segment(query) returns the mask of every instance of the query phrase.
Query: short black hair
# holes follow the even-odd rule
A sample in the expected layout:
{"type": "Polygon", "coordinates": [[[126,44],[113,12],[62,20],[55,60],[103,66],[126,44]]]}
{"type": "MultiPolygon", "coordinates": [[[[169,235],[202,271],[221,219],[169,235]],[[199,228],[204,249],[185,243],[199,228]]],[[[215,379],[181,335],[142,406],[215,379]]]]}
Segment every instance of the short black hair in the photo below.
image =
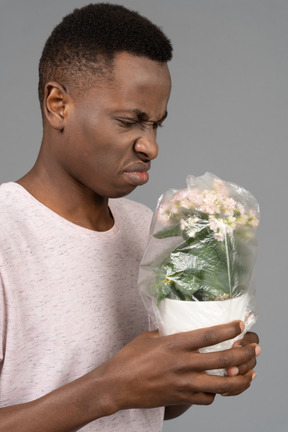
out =
{"type": "Polygon", "coordinates": [[[40,104],[43,103],[45,84],[49,81],[55,81],[64,84],[61,80],[73,80],[73,84],[78,85],[83,81],[83,73],[93,74],[93,76],[103,78],[111,77],[111,65],[115,54],[125,51],[138,56],[143,56],[155,61],[164,62],[171,60],[173,49],[171,43],[161,29],[143,16],[122,6],[108,3],[95,3],[75,10],[64,18],[55,28],[45,44],[39,64],[39,83],[38,88],[40,104]]]}

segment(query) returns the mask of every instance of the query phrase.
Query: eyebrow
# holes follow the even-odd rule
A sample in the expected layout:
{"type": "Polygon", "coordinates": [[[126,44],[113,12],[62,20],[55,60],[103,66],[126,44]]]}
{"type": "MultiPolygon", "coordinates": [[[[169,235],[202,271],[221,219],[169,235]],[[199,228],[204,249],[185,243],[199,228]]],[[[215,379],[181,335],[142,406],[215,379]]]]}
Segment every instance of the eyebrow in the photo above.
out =
{"type": "MultiPolygon", "coordinates": [[[[139,122],[148,122],[153,120],[149,120],[149,118],[148,114],[138,109],[132,109],[123,111],[124,112],[136,114],[139,122]]],[[[167,117],[169,112],[165,111],[164,115],[158,120],[157,121],[153,121],[153,123],[160,123],[164,121],[167,117]]]]}

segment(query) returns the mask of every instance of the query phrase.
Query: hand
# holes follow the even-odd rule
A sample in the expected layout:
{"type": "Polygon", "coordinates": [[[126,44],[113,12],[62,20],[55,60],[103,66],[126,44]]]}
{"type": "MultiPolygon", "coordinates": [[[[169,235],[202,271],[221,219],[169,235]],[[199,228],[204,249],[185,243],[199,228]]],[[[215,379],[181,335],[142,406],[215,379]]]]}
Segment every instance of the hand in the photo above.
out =
{"type": "Polygon", "coordinates": [[[233,322],[225,325],[162,337],[157,332],[143,333],[103,364],[85,375],[68,384],[55,390],[36,400],[11,407],[0,408],[0,417],[1,431],[13,432],[18,429],[24,432],[39,431],[48,432],[52,430],[58,432],[77,430],[90,422],[122,409],[137,408],[151,408],[168,405],[167,417],[181,414],[191,404],[211,404],[216,394],[239,394],[249,387],[255,372],[249,368],[254,366],[257,348],[257,340],[253,334],[249,334],[229,350],[212,353],[199,353],[200,348],[216,344],[234,338],[244,330],[244,324],[240,322],[233,322]],[[236,367],[240,370],[236,376],[209,376],[204,370],[226,368],[231,371],[236,367]]]}
{"type": "Polygon", "coordinates": [[[212,345],[234,338],[243,331],[244,324],[240,322],[233,322],[224,325],[162,337],[156,332],[147,332],[142,334],[126,346],[107,362],[103,365],[102,374],[107,377],[113,377],[111,384],[111,393],[113,384],[114,409],[145,408],[184,404],[208,404],[212,403],[216,394],[240,394],[250,386],[254,372],[251,368],[244,373],[225,377],[208,375],[205,371],[209,369],[227,368],[228,370],[237,367],[243,370],[255,362],[257,342],[250,336],[241,341],[243,346],[238,345],[228,350],[211,353],[199,353],[199,348],[212,345]]]}
{"type": "MultiPolygon", "coordinates": [[[[232,347],[237,347],[246,346],[253,343],[257,345],[255,349],[255,356],[247,363],[230,368],[227,369],[227,376],[235,376],[239,374],[242,375],[246,373],[254,368],[256,364],[256,357],[261,353],[261,349],[258,345],[259,341],[259,337],[256,333],[248,332],[243,337],[243,338],[234,343],[232,347]]],[[[190,405],[172,405],[174,406],[169,406],[165,408],[165,420],[172,419],[182,414],[189,409],[190,405]]],[[[238,393],[231,394],[222,394],[222,396],[230,396],[235,395],[238,393]]],[[[254,379],[256,374],[254,373],[251,379],[254,379]]],[[[211,401],[213,395],[211,393],[211,401]]],[[[196,399],[196,393],[195,396],[196,399]]]]}

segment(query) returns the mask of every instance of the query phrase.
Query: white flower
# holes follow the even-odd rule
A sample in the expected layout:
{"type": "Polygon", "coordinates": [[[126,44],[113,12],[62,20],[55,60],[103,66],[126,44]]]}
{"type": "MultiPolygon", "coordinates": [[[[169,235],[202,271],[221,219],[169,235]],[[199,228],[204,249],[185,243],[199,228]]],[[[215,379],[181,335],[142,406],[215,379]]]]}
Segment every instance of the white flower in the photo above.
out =
{"type": "Polygon", "coordinates": [[[189,218],[185,220],[181,219],[180,224],[181,229],[185,231],[189,238],[190,236],[190,238],[194,237],[198,230],[197,226],[196,225],[199,220],[199,218],[197,217],[189,217],[189,218]]]}
{"type": "Polygon", "coordinates": [[[181,219],[180,222],[180,229],[183,231],[186,227],[186,221],[183,219],[181,219]]]}
{"type": "Polygon", "coordinates": [[[165,225],[169,224],[171,221],[171,214],[170,207],[166,202],[159,207],[157,215],[158,220],[165,225]]]}

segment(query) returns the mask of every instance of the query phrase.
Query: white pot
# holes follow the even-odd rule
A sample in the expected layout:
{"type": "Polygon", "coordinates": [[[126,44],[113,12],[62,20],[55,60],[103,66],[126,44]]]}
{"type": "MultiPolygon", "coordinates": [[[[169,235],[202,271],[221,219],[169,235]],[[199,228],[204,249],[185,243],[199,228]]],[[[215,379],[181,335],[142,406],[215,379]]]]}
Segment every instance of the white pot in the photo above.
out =
{"type": "MultiPolygon", "coordinates": [[[[203,302],[185,301],[169,299],[165,299],[159,303],[158,311],[155,311],[157,316],[158,324],[161,334],[166,335],[198,329],[226,323],[236,320],[241,320],[246,324],[245,332],[252,327],[256,320],[255,316],[251,311],[249,304],[249,296],[246,294],[242,296],[228,300],[203,302]]],[[[200,349],[200,352],[208,352],[219,351],[231,348],[234,342],[242,336],[243,334],[232,340],[226,341],[213,346],[200,349]]],[[[216,369],[218,370],[208,371],[211,374],[222,375],[226,374],[224,370],[216,369]]]]}

